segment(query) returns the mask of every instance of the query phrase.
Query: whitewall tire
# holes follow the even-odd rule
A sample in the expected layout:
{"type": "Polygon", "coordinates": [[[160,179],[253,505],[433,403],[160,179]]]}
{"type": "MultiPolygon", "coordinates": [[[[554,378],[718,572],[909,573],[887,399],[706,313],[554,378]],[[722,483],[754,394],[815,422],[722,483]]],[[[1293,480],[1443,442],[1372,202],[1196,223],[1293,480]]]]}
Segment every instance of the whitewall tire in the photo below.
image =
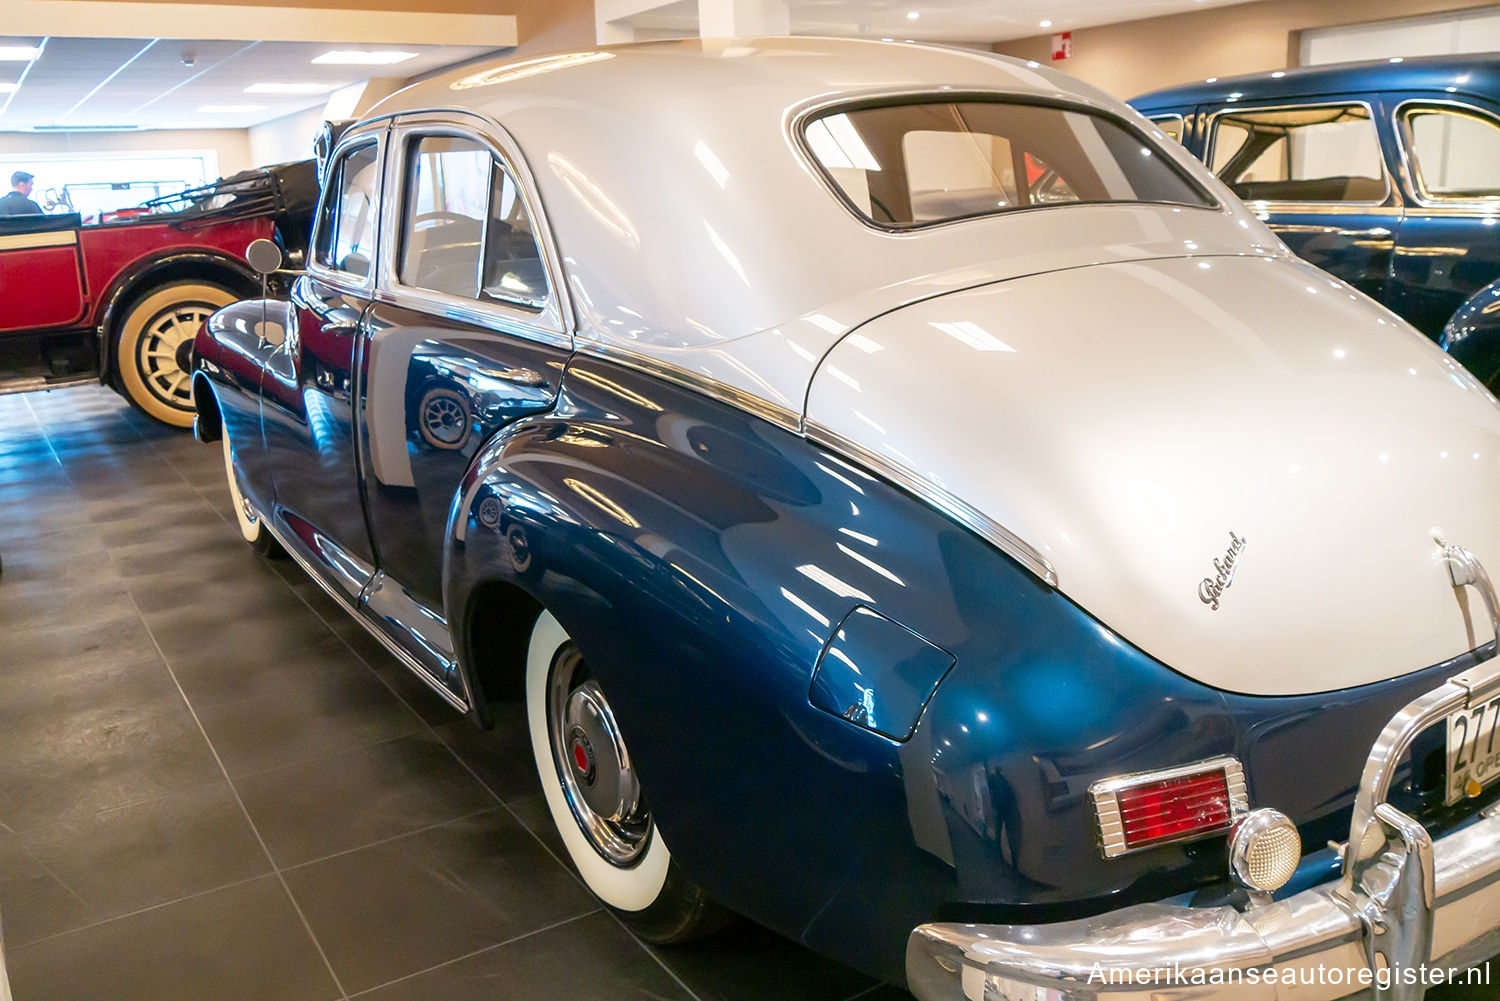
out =
{"type": "Polygon", "coordinates": [[[528,651],[526,674],[526,704],[532,747],[547,806],[568,854],[590,890],[642,938],[659,943],[687,941],[721,927],[729,915],[680,872],[655,825],[611,709],[573,641],[551,613],[543,611],[534,625],[528,651]]]}
{"type": "Polygon", "coordinates": [[[161,287],[132,305],[121,321],[115,347],[115,367],[128,400],[149,416],[173,427],[190,428],[194,414],[191,392],[191,352],[198,327],[218,309],[238,300],[236,295],[221,286],[195,281],[182,281],[161,287]]]}
{"type": "Polygon", "coordinates": [[[221,438],[226,476],[231,502],[242,538],[260,555],[274,557],[282,555],[283,551],[278,543],[261,521],[260,517],[246,499],[239,484],[239,475],[234,465],[231,441],[227,427],[222,429],[221,438]]]}

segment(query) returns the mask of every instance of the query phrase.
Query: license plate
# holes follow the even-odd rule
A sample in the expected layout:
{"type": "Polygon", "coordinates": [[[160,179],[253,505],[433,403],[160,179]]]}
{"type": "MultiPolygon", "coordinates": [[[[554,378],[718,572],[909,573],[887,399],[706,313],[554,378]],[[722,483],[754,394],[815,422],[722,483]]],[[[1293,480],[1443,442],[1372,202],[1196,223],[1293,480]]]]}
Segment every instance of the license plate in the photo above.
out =
{"type": "Polygon", "coordinates": [[[1481,706],[1455,713],[1448,718],[1447,755],[1447,782],[1445,790],[1445,805],[1451,805],[1472,794],[1477,794],[1479,788],[1500,777],[1500,733],[1496,730],[1500,719],[1500,696],[1481,706]]]}

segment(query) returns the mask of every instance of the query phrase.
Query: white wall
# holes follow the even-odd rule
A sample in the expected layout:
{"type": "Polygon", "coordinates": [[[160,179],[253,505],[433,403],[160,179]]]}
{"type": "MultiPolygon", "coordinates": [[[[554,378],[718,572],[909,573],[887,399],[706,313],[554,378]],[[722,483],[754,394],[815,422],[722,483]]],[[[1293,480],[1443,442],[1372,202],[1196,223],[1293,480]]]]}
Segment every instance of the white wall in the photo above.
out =
{"type": "Polygon", "coordinates": [[[1303,31],[1301,43],[1301,62],[1306,65],[1395,57],[1488,52],[1500,50],[1500,11],[1482,10],[1451,13],[1429,17],[1400,19],[1387,22],[1303,31]]]}
{"type": "Polygon", "coordinates": [[[312,155],[312,143],[324,119],[324,107],[316,106],[301,112],[248,128],[248,154],[254,165],[266,165],[307,158],[312,155]]]}
{"type": "Polygon", "coordinates": [[[137,132],[66,132],[56,133],[0,132],[0,150],[9,162],[30,155],[84,154],[106,158],[112,154],[135,154],[143,152],[205,152],[210,176],[231,174],[254,165],[247,130],[145,130],[137,132]]]}

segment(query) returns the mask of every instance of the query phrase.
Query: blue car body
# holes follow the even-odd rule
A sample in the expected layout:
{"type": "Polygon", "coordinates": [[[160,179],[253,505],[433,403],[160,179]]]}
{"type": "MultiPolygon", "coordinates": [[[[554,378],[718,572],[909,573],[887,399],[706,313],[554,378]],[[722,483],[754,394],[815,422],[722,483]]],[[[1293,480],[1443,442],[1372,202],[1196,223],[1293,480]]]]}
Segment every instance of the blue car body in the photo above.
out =
{"type": "Polygon", "coordinates": [[[1143,94],[1129,101],[1142,114],[1174,130],[1188,150],[1205,162],[1214,163],[1215,120],[1222,116],[1272,109],[1325,107],[1342,102],[1369,107],[1389,183],[1382,196],[1353,202],[1307,197],[1269,197],[1253,182],[1231,186],[1296,253],[1372,296],[1451,352],[1494,390],[1500,383],[1500,343],[1493,332],[1500,323],[1500,312],[1483,313],[1500,279],[1500,190],[1455,197],[1424,191],[1407,117],[1416,109],[1451,109],[1500,127],[1500,55],[1467,55],[1397,59],[1292,69],[1187,84],[1143,94]]]}

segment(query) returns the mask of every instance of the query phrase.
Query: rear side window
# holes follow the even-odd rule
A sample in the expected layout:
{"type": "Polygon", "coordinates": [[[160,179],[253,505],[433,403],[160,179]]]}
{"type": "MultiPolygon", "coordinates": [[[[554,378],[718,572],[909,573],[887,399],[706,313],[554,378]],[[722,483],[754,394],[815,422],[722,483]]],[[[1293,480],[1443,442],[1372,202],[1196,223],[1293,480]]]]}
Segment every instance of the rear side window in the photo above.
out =
{"type": "Polygon", "coordinates": [[[1379,203],[1387,196],[1387,182],[1377,134],[1369,109],[1359,104],[1223,112],[1213,119],[1210,162],[1212,170],[1241,198],[1254,201],[1379,203]]]}
{"type": "Polygon", "coordinates": [[[330,170],[315,243],[315,259],[320,265],[364,279],[369,276],[375,252],[379,147],[374,141],[343,154],[330,170]]]}
{"type": "Polygon", "coordinates": [[[410,141],[407,159],[408,182],[398,273],[401,284],[471,299],[495,299],[535,310],[548,298],[545,270],[531,220],[509,171],[486,145],[467,137],[423,136],[410,141]]]}
{"type": "Polygon", "coordinates": [[[1500,126],[1486,116],[1452,107],[1412,107],[1402,114],[1408,147],[1411,151],[1420,189],[1425,196],[1440,199],[1500,199],[1500,126]]]}
{"type": "Polygon", "coordinates": [[[1158,202],[1202,207],[1213,204],[1206,194],[1142,136],[1111,118],[1079,109],[990,101],[922,101],[824,113],[806,123],[805,144],[822,169],[862,217],[883,227],[904,228],[1063,203],[1158,202]]]}

